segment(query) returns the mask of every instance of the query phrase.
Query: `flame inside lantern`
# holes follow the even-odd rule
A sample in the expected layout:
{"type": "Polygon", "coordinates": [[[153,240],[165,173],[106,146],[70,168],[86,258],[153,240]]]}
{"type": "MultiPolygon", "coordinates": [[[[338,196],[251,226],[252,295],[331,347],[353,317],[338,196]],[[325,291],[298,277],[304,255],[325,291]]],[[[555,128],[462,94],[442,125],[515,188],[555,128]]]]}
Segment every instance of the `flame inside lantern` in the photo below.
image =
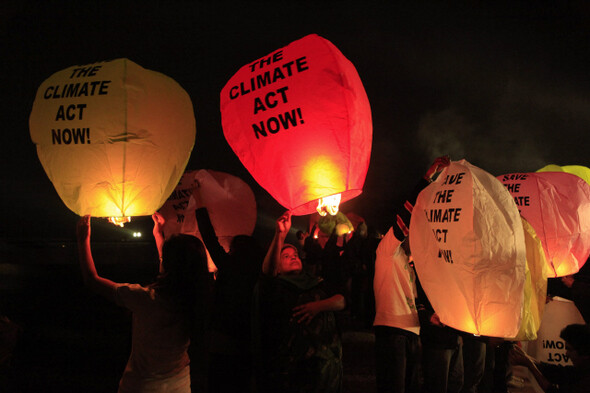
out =
{"type": "Polygon", "coordinates": [[[325,216],[329,213],[331,215],[336,215],[338,212],[339,206],[341,199],[341,194],[336,194],[321,198],[318,201],[317,211],[321,216],[325,216]]]}
{"type": "Polygon", "coordinates": [[[121,227],[124,227],[124,224],[129,222],[131,221],[131,217],[109,217],[108,220],[108,222],[121,227]]]}

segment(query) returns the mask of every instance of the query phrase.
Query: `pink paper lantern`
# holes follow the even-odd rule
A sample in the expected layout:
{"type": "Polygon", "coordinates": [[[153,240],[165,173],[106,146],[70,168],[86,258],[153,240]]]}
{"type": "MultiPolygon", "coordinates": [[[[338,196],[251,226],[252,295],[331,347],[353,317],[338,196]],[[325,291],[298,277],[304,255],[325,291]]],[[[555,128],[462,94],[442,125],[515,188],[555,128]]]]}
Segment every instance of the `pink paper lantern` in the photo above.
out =
{"type": "Polygon", "coordinates": [[[586,261],[590,253],[590,186],[581,178],[575,175],[563,172],[543,172],[541,173],[515,173],[498,176],[499,180],[503,183],[514,198],[521,214],[533,227],[542,243],[549,266],[548,277],[560,277],[577,273],[586,261]]]}

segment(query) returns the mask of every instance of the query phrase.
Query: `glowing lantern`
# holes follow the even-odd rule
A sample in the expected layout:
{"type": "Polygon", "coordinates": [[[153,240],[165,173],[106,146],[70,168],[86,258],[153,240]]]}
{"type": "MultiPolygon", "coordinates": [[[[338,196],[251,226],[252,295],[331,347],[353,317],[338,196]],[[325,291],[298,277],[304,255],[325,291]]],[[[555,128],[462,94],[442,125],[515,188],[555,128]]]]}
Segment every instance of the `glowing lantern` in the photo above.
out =
{"type": "Polygon", "coordinates": [[[249,235],[253,233],[256,222],[257,214],[255,197],[249,186],[239,178],[226,173],[209,170],[188,171],[182,176],[181,180],[171,195],[159,211],[166,220],[164,227],[165,239],[176,233],[190,234],[201,238],[196,221],[195,212],[196,206],[192,194],[198,181],[202,203],[206,207],[220,244],[228,251],[232,238],[237,235],[249,235]]]}
{"type": "Polygon", "coordinates": [[[351,222],[345,214],[339,211],[336,215],[328,215],[320,217],[318,224],[319,229],[325,234],[330,235],[336,230],[336,235],[340,236],[353,232],[354,228],[351,222]]]}
{"type": "Polygon", "coordinates": [[[243,67],[231,78],[221,92],[221,112],[224,134],[230,146],[257,182],[294,215],[304,215],[315,211],[337,213],[338,200],[344,202],[361,194],[369,162],[372,137],[371,113],[368,99],[360,79],[354,67],[331,42],[316,35],[309,35],[243,67]]]}
{"type": "Polygon", "coordinates": [[[563,328],[570,324],[585,324],[584,320],[576,307],[572,301],[558,297],[554,297],[550,302],[545,305],[545,309],[537,339],[528,343],[527,352],[538,361],[550,364],[565,366],[572,366],[573,364],[567,355],[564,340],[559,337],[560,333],[563,328]]]}
{"type": "Polygon", "coordinates": [[[537,172],[564,172],[572,174],[577,176],[581,178],[586,181],[586,183],[590,184],[590,168],[582,166],[574,165],[561,166],[550,164],[536,171],[537,172]]]}
{"type": "MultiPolygon", "coordinates": [[[[309,232],[316,224],[318,228],[317,235],[318,243],[323,247],[324,247],[336,225],[340,226],[339,236],[345,235],[350,231],[354,232],[358,227],[361,222],[365,222],[365,219],[355,213],[351,212],[345,213],[339,212],[333,216],[321,216],[318,214],[313,214],[309,216],[309,232]]],[[[340,244],[341,240],[339,239],[338,243],[340,244]]]]}
{"type": "Polygon", "coordinates": [[[112,217],[116,223],[125,223],[131,216],[150,215],[161,206],[177,184],[188,161],[195,139],[195,121],[192,103],[187,93],[172,79],[160,73],[144,69],[126,58],[81,66],[73,66],[54,74],[39,87],[30,117],[30,132],[32,140],[36,145],[39,158],[49,178],[66,206],[78,215],[90,214],[97,217],[112,217]]]}
{"type": "Polygon", "coordinates": [[[540,239],[537,237],[533,227],[524,219],[522,219],[526,248],[526,278],[524,290],[524,301],[521,327],[514,340],[521,341],[530,341],[536,339],[543,315],[547,293],[547,263],[540,239]]]}
{"type": "Polygon", "coordinates": [[[546,172],[542,173],[515,173],[498,176],[512,195],[522,215],[534,228],[543,245],[549,267],[548,276],[553,277],[560,277],[576,273],[585,262],[590,254],[590,185],[579,177],[568,173],[560,172],[546,172]]]}
{"type": "Polygon", "coordinates": [[[491,175],[463,160],[450,164],[433,183],[420,192],[414,207],[410,224],[410,245],[419,279],[434,309],[444,324],[469,333],[499,337],[515,337],[520,327],[525,276],[525,248],[523,226],[514,201],[500,182],[491,175]]]}

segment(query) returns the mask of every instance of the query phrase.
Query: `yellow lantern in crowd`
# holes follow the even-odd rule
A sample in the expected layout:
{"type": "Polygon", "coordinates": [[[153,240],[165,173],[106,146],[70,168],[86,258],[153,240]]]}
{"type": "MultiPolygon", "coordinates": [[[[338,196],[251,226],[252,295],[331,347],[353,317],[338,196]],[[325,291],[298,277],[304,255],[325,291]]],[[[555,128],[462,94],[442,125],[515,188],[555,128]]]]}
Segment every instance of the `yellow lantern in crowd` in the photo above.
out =
{"type": "Polygon", "coordinates": [[[536,340],[543,315],[547,293],[547,264],[545,255],[541,241],[537,236],[533,227],[522,217],[522,222],[525,236],[526,254],[526,278],[524,290],[524,300],[522,316],[522,323],[519,332],[513,340],[524,341],[536,340]]]}
{"type": "Polygon", "coordinates": [[[559,166],[554,164],[550,164],[536,171],[537,172],[564,172],[572,174],[577,176],[581,178],[590,185],[590,168],[583,166],[577,165],[573,165],[559,166]]]}
{"type": "Polygon", "coordinates": [[[172,79],[158,72],[147,70],[127,59],[115,60],[71,67],[56,73],[43,82],[38,90],[30,117],[30,135],[37,148],[39,159],[59,195],[68,208],[79,215],[91,215],[99,217],[112,217],[114,222],[126,222],[131,216],[150,215],[163,204],[177,184],[187,163],[194,144],[196,128],[192,103],[186,91],[172,79]]]}

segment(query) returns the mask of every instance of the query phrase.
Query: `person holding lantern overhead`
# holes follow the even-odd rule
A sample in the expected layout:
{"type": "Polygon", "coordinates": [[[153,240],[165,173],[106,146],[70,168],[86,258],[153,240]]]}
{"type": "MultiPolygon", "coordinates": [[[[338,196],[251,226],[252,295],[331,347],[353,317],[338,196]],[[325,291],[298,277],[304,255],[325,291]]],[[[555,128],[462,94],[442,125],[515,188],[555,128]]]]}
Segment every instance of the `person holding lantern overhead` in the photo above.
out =
{"type": "MultiPolygon", "coordinates": [[[[98,275],[92,255],[90,241],[91,228],[90,223],[91,219],[89,215],[81,217],[77,225],[77,236],[80,266],[85,284],[94,292],[130,310],[133,314],[132,351],[119,385],[118,393],[160,392],[191,393],[191,383],[188,350],[191,338],[198,339],[204,332],[207,306],[211,287],[211,281],[207,266],[207,258],[204,246],[198,238],[188,235],[174,235],[163,243],[161,256],[160,273],[154,283],[148,286],[141,286],[137,284],[117,283],[98,275]]],[[[155,230],[159,228],[155,217],[155,230]]]]}
{"type": "Polygon", "coordinates": [[[373,283],[376,311],[374,322],[375,342],[375,357],[377,392],[419,392],[418,370],[420,355],[420,323],[415,300],[417,296],[416,274],[412,265],[409,244],[409,219],[413,204],[419,192],[430,183],[431,179],[450,163],[449,157],[439,157],[434,162],[425,175],[416,186],[404,205],[405,209],[397,211],[396,224],[390,228],[377,247],[375,263],[375,273],[373,283]]]}
{"type": "MultiPolygon", "coordinates": [[[[416,278],[417,298],[417,307],[420,324],[420,338],[422,346],[422,364],[424,376],[424,392],[429,393],[459,393],[463,386],[464,374],[462,344],[462,338],[460,332],[443,324],[436,313],[420,283],[419,274],[416,278]]],[[[442,157],[436,160],[425,176],[425,179],[431,182],[434,175],[450,164],[450,158],[442,157]]]]}
{"type": "Polygon", "coordinates": [[[334,311],[344,310],[346,303],[344,296],[329,286],[327,282],[320,278],[312,276],[303,271],[296,247],[283,242],[291,227],[291,214],[288,210],[277,221],[275,234],[263,263],[262,274],[256,288],[253,302],[254,306],[253,333],[258,363],[257,383],[260,392],[340,392],[342,387],[342,348],[340,334],[337,328],[334,311]]]}
{"type": "Polygon", "coordinates": [[[213,261],[217,268],[209,341],[209,361],[208,392],[213,393],[228,392],[235,393],[251,391],[252,364],[251,341],[251,300],[253,291],[259,276],[264,253],[258,243],[252,236],[244,235],[233,236],[229,252],[226,252],[217,237],[207,209],[203,202],[198,181],[192,194],[196,207],[195,213],[199,231],[213,261]]]}

